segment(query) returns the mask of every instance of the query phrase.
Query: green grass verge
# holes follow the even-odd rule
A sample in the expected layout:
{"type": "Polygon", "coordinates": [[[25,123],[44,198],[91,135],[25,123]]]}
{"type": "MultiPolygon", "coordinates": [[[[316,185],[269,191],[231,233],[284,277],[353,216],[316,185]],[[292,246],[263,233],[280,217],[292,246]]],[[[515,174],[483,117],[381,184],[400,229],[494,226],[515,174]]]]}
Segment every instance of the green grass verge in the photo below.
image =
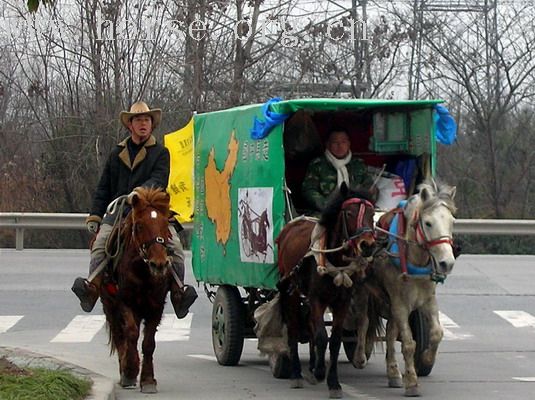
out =
{"type": "Polygon", "coordinates": [[[89,394],[91,387],[91,382],[74,376],[68,372],[62,371],[53,371],[45,369],[28,369],[29,375],[0,375],[0,400],[79,400],[83,399],[89,394]]]}

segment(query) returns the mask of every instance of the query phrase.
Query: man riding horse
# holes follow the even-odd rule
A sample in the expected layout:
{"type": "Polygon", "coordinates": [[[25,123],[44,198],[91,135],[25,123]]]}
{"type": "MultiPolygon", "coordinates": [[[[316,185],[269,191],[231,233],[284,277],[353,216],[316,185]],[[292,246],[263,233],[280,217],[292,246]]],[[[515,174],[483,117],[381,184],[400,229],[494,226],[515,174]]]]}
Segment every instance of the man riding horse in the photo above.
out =
{"type": "MultiPolygon", "coordinates": [[[[152,133],[161,121],[161,109],[151,109],[143,102],[136,102],[129,111],[120,112],[120,122],[130,131],[130,136],[118,144],[110,154],[94,195],[90,214],[86,220],[87,230],[97,236],[92,246],[88,280],[80,277],[75,279],[72,290],[80,300],[82,311],[91,312],[99,296],[102,279],[102,272],[109,261],[106,254],[106,245],[119,212],[106,213],[106,209],[111,202],[120,196],[130,194],[136,187],[159,188],[166,190],[170,167],[170,157],[167,148],[157,142],[152,133]]],[[[169,282],[171,302],[178,318],[184,318],[198,295],[192,286],[184,285],[184,252],[175,227],[169,224],[170,237],[166,244],[170,256],[173,279],[169,282]]]]}

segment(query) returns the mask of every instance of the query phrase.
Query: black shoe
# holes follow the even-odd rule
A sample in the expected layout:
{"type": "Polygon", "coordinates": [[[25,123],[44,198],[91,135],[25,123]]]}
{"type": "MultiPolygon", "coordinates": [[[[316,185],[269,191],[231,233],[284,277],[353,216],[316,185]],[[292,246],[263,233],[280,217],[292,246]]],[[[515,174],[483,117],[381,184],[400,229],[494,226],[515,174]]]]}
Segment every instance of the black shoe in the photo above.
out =
{"type": "Polygon", "coordinates": [[[183,292],[179,295],[171,293],[171,301],[176,315],[178,319],[183,319],[188,313],[191,306],[195,301],[197,299],[198,295],[194,287],[187,285],[183,288],[183,292]]]}
{"type": "Polygon", "coordinates": [[[71,289],[74,293],[79,299],[82,310],[88,313],[92,311],[98,299],[98,292],[95,286],[85,279],[78,276],[75,280],[71,289]]]}

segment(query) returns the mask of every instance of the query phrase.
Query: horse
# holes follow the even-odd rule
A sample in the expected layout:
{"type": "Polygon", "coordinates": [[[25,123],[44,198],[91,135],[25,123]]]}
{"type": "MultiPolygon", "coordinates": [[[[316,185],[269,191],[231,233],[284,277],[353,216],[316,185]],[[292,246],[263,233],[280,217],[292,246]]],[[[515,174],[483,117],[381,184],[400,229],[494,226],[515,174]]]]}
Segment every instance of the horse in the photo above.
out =
{"type": "Polygon", "coordinates": [[[155,335],[163,313],[166,295],[169,289],[170,260],[167,253],[166,244],[171,236],[168,228],[169,208],[169,195],[163,191],[156,189],[137,188],[128,198],[132,208],[119,228],[120,239],[123,243],[124,250],[115,267],[104,274],[101,296],[109,334],[110,355],[117,351],[119,363],[120,385],[124,388],[135,388],[140,366],[140,361],[137,346],[142,320],[144,325],[142,348],[143,357],[140,378],[140,388],[142,393],[157,393],[157,382],[154,377],[153,358],[155,347],[155,335]]]}
{"type": "Polygon", "coordinates": [[[328,343],[330,352],[330,365],[327,377],[327,382],[330,398],[342,398],[342,392],[338,377],[337,364],[341,343],[343,322],[347,313],[354,282],[363,278],[367,264],[366,257],[372,254],[374,245],[373,219],[374,209],[369,192],[351,190],[343,183],[323,212],[318,222],[310,218],[300,218],[287,224],[276,239],[278,246],[278,266],[281,278],[278,284],[282,314],[288,330],[291,388],[303,388],[303,379],[298,352],[298,343],[309,341],[310,353],[309,371],[311,383],[324,380],[326,375],[325,354],[328,343]],[[328,338],[323,315],[328,306],[333,314],[331,336],[328,338]],[[302,310],[304,304],[308,305],[310,311],[303,316],[302,310]],[[305,257],[310,250],[315,255],[305,257]]]}
{"type": "MultiPolygon", "coordinates": [[[[405,397],[420,396],[417,375],[428,375],[434,364],[439,344],[443,336],[443,330],[439,321],[439,313],[436,298],[436,283],[444,281],[451,272],[457,255],[453,243],[452,236],[455,208],[454,200],[456,188],[428,179],[418,186],[419,192],[408,199],[403,207],[389,211],[380,218],[376,230],[383,232],[388,245],[375,255],[366,286],[357,287],[354,295],[361,303],[367,294],[374,309],[367,310],[369,318],[361,318],[357,330],[359,343],[352,361],[355,367],[363,368],[366,360],[365,350],[370,348],[369,343],[363,343],[366,339],[365,332],[376,329],[381,317],[387,319],[386,328],[386,368],[389,387],[405,387],[405,397]],[[411,313],[417,310],[420,312],[421,317],[429,323],[428,346],[422,353],[415,367],[415,355],[416,345],[411,328],[411,313]],[[405,372],[403,379],[396,361],[395,350],[395,340],[401,339],[401,346],[405,364],[405,372]],[[375,288],[370,292],[369,287],[375,288]]],[[[378,242],[382,238],[378,234],[378,242]]]]}

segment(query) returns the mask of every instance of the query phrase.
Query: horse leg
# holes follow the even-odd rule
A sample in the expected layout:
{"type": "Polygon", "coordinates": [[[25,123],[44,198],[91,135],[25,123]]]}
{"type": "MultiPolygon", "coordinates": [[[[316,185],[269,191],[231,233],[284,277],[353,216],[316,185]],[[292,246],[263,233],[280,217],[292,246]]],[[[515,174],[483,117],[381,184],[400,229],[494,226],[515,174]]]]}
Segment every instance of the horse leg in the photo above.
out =
{"type": "Polygon", "coordinates": [[[281,302],[286,298],[286,303],[283,309],[287,310],[286,321],[288,329],[288,342],[290,353],[289,357],[291,369],[290,376],[290,388],[303,388],[303,380],[300,360],[298,352],[298,342],[300,334],[299,329],[300,325],[299,321],[300,301],[299,296],[296,292],[291,294],[285,293],[281,293],[281,302]]]}
{"type": "Polygon", "coordinates": [[[386,366],[387,370],[388,386],[398,388],[402,387],[402,376],[397,363],[396,356],[395,343],[397,339],[399,332],[397,326],[393,320],[389,319],[386,325],[386,366]]]}
{"type": "Polygon", "coordinates": [[[134,387],[136,384],[136,380],[139,373],[139,356],[137,348],[137,343],[139,336],[139,322],[134,317],[133,313],[129,310],[125,310],[123,313],[123,328],[125,344],[125,350],[123,354],[121,363],[122,367],[120,383],[122,387],[134,387]]]}
{"type": "Polygon", "coordinates": [[[440,323],[439,318],[438,306],[435,298],[433,297],[429,304],[424,307],[421,310],[427,318],[430,324],[429,339],[429,346],[422,354],[422,362],[425,366],[430,367],[434,365],[438,347],[443,337],[443,329],[440,323]]]}
{"type": "Polygon", "coordinates": [[[330,363],[327,379],[327,383],[329,391],[329,398],[343,398],[342,389],[338,377],[337,366],[342,336],[344,320],[349,307],[349,302],[345,302],[342,307],[335,308],[333,311],[333,318],[331,334],[329,341],[330,363]]]}
{"type": "Polygon", "coordinates": [[[313,327],[314,340],[316,353],[316,357],[314,369],[314,376],[319,383],[324,380],[326,375],[325,356],[328,340],[327,332],[325,327],[324,318],[324,314],[326,306],[321,305],[316,301],[310,301],[311,312],[311,316],[313,327]]]}
{"type": "MultiPolygon", "coordinates": [[[[405,389],[405,396],[409,397],[420,396],[419,391],[416,371],[415,369],[414,356],[416,347],[416,343],[413,338],[411,329],[408,321],[409,311],[403,307],[392,307],[392,316],[395,322],[398,326],[402,344],[401,349],[404,357],[405,367],[404,381],[405,389]]],[[[394,304],[401,304],[395,302],[394,298],[391,303],[394,304]]]]}
{"type": "Polygon", "coordinates": [[[357,329],[357,343],[354,355],[351,361],[354,367],[359,369],[363,369],[367,362],[367,354],[368,342],[367,337],[369,325],[368,308],[368,302],[369,292],[364,288],[358,288],[354,295],[354,299],[355,307],[353,307],[354,311],[357,329]]]}
{"type": "Polygon", "coordinates": [[[155,336],[158,324],[159,324],[160,318],[152,318],[145,322],[144,335],[142,345],[143,358],[140,379],[141,392],[146,393],[157,393],[157,382],[154,377],[153,360],[153,354],[156,346],[155,341],[155,336]]]}

